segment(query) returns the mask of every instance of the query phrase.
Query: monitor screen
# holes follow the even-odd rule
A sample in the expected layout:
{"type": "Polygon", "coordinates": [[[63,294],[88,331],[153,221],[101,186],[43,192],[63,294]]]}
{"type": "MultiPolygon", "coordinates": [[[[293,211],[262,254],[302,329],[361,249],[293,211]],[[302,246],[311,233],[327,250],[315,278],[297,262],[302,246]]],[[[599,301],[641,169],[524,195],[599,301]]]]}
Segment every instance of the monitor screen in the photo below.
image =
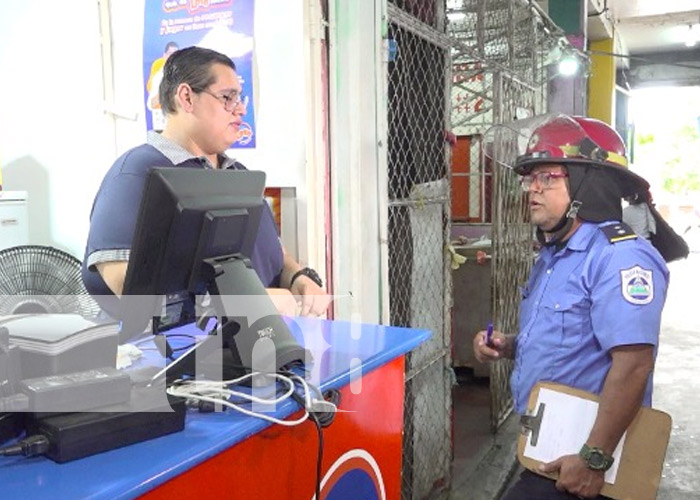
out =
{"type": "Polygon", "coordinates": [[[202,258],[238,253],[250,259],[257,232],[262,209],[265,178],[264,172],[241,170],[211,170],[188,168],[152,168],[146,183],[134,235],[124,287],[125,294],[138,295],[161,295],[191,291],[197,293],[204,291],[191,289],[203,283],[195,283],[202,258]]]}
{"type": "Polygon", "coordinates": [[[278,368],[292,361],[304,361],[305,351],[296,343],[266,292],[250,262],[265,201],[263,195],[265,176],[263,172],[243,170],[215,170],[171,167],[151,169],[146,183],[135,230],[120,306],[122,325],[120,340],[127,341],[143,334],[152,321],[153,333],[196,320],[196,301],[207,294],[211,294],[212,312],[220,318],[234,319],[237,323],[234,339],[238,350],[236,362],[249,367],[252,362],[252,350],[259,337],[258,332],[273,329],[278,368]],[[253,297],[256,310],[250,320],[242,316],[241,310],[251,313],[249,304],[253,297]]]}

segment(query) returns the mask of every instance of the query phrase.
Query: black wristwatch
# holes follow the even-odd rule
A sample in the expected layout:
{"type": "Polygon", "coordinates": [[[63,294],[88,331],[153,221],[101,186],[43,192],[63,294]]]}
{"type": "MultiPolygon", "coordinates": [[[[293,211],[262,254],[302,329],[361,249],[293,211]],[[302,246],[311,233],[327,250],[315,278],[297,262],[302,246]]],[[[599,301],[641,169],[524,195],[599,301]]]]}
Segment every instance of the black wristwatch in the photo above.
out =
{"type": "Polygon", "coordinates": [[[614,458],[606,453],[601,448],[595,447],[591,447],[586,444],[584,444],[579,452],[579,456],[583,459],[589,469],[599,471],[608,471],[614,462],[614,458]]]}
{"type": "Polygon", "coordinates": [[[323,287],[323,282],[317,272],[313,269],[308,267],[304,267],[298,271],[292,276],[289,287],[290,289],[295,281],[299,276],[305,276],[309,278],[316,283],[319,287],[323,287]]]}

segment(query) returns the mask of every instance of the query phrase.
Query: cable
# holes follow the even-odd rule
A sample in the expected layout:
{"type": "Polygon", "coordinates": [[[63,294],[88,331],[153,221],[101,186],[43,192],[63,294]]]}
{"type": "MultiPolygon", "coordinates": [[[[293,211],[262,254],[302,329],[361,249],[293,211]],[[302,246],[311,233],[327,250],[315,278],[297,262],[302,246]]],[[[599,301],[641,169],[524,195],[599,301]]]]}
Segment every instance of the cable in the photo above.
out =
{"type": "Polygon", "coordinates": [[[152,341],[155,337],[155,335],[151,335],[146,337],[138,339],[133,342],[131,342],[131,344],[138,347],[140,345],[144,343],[152,341]]]}
{"type": "Polygon", "coordinates": [[[661,65],[674,66],[698,70],[700,70],[700,66],[696,66],[688,64],[679,63],[675,62],[661,62],[651,59],[644,57],[628,55],[618,53],[596,50],[587,50],[586,53],[591,54],[595,54],[606,55],[616,57],[626,58],[632,60],[637,60],[657,65],[661,65]]]}
{"type": "Polygon", "coordinates": [[[315,500],[321,500],[321,484],[322,464],[324,443],[323,440],[323,427],[318,419],[317,415],[314,413],[311,414],[311,419],[314,423],[317,430],[318,438],[318,447],[317,458],[316,473],[315,496],[315,500]]]}
{"type": "Polygon", "coordinates": [[[166,339],[167,338],[188,338],[188,339],[196,341],[198,337],[194,335],[186,334],[165,334],[166,339]]]}
{"type": "Polygon", "coordinates": [[[589,17],[589,18],[599,16],[606,12],[610,10],[607,4],[608,4],[607,0],[605,0],[605,2],[602,10],[598,11],[599,12],[590,13],[586,16],[589,17]]]}
{"type": "Polygon", "coordinates": [[[167,371],[171,369],[176,365],[186,359],[189,354],[202,344],[204,339],[200,339],[200,341],[196,341],[184,354],[175,359],[169,364],[155,374],[151,379],[149,386],[159,378],[164,375],[165,375],[167,371]]]}
{"type": "Polygon", "coordinates": [[[325,413],[335,413],[336,406],[323,398],[319,389],[309,383],[303,378],[294,374],[290,375],[279,373],[267,373],[253,372],[232,380],[218,381],[184,380],[175,381],[166,391],[169,395],[183,398],[207,411],[212,407],[208,405],[200,405],[202,402],[225,407],[247,415],[285,426],[293,426],[301,424],[308,419],[310,412],[325,413]],[[248,402],[265,405],[276,405],[291,397],[301,405],[304,410],[304,414],[296,420],[283,420],[250,410],[230,401],[232,397],[248,402]],[[264,398],[231,389],[230,386],[239,384],[255,377],[262,377],[273,378],[286,386],[286,390],[279,394],[275,391],[275,396],[264,398]],[[312,398],[312,390],[317,393],[321,399],[312,398]],[[297,387],[301,388],[301,393],[296,392],[297,387]]]}
{"type": "Polygon", "coordinates": [[[288,370],[281,370],[276,373],[268,373],[252,372],[235,379],[218,382],[197,380],[177,380],[165,390],[169,395],[184,398],[190,407],[194,406],[203,412],[212,412],[219,405],[250,416],[288,427],[298,425],[309,419],[315,424],[318,436],[318,447],[316,468],[315,499],[320,500],[324,441],[323,436],[323,428],[329,426],[333,422],[340,400],[340,392],[334,389],[322,393],[319,388],[309,383],[302,377],[288,370]],[[292,397],[304,410],[303,416],[295,420],[283,420],[244,408],[230,400],[237,397],[240,401],[274,405],[292,397]],[[272,398],[263,398],[231,389],[232,386],[260,376],[272,378],[286,386],[286,390],[277,389],[272,398]],[[319,399],[312,396],[313,391],[319,399]],[[296,391],[299,387],[301,392],[296,391]]]}
{"type": "MultiPolygon", "coordinates": [[[[321,411],[315,410],[309,412],[309,417],[316,427],[318,436],[318,446],[316,471],[315,500],[320,500],[321,496],[320,493],[324,442],[323,437],[323,428],[330,426],[334,420],[340,402],[341,394],[337,389],[331,389],[322,394],[323,402],[329,405],[330,411],[321,411]]],[[[302,404],[299,395],[295,393],[292,397],[300,404],[302,404]]],[[[314,386],[311,387],[320,394],[320,390],[314,386]]],[[[317,409],[320,401],[314,400],[317,409]]]]}
{"type": "Polygon", "coordinates": [[[176,348],[173,348],[172,351],[173,353],[187,350],[196,344],[193,343],[188,345],[176,348]]]}
{"type": "Polygon", "coordinates": [[[40,434],[36,435],[33,435],[23,439],[16,444],[0,448],[0,456],[11,456],[22,455],[26,457],[32,457],[46,453],[49,448],[49,441],[46,436],[40,434]]]}
{"type": "MultiPolygon", "coordinates": [[[[197,336],[189,334],[173,333],[172,334],[162,335],[166,342],[168,338],[186,338],[194,341],[191,344],[172,349],[171,350],[172,353],[183,351],[188,349],[197,344],[197,336]]],[[[137,340],[131,343],[134,346],[138,347],[142,344],[149,342],[155,342],[155,338],[159,338],[160,333],[156,335],[151,335],[147,337],[137,340]]],[[[140,350],[145,351],[149,351],[160,350],[156,348],[140,348],[140,350]]],[[[173,360],[172,355],[167,359],[173,360]]]]}
{"type": "MultiPolygon", "coordinates": [[[[333,411],[309,411],[309,417],[316,427],[318,436],[318,446],[316,470],[315,500],[321,498],[320,491],[322,468],[324,442],[323,437],[323,428],[327,427],[333,422],[337,405],[340,400],[340,392],[334,389],[325,392],[324,401],[330,405],[332,405],[333,411]]],[[[302,404],[301,396],[295,392],[291,397],[300,404],[302,404]]],[[[313,388],[320,393],[317,388],[313,388]]],[[[315,400],[317,404],[320,402],[315,400]]]]}
{"type": "MultiPolygon", "coordinates": [[[[172,350],[167,342],[167,336],[162,336],[165,340],[166,352],[166,357],[172,361],[154,375],[151,379],[149,386],[153,384],[156,380],[165,375],[174,367],[178,364],[186,360],[190,354],[207,341],[211,341],[211,336],[207,335],[201,336],[193,336],[185,334],[176,334],[168,336],[179,336],[190,337],[195,341],[191,344],[172,350]],[[176,352],[183,351],[185,352],[176,358],[171,355],[176,352]],[[168,354],[168,350],[172,351],[168,354]]],[[[229,365],[226,365],[243,373],[247,372],[251,372],[251,368],[233,364],[229,365]]]]}
{"type": "Polygon", "coordinates": [[[598,12],[591,13],[587,15],[588,18],[595,17],[599,16],[603,14],[609,10],[608,8],[604,8],[604,9],[598,12]]]}

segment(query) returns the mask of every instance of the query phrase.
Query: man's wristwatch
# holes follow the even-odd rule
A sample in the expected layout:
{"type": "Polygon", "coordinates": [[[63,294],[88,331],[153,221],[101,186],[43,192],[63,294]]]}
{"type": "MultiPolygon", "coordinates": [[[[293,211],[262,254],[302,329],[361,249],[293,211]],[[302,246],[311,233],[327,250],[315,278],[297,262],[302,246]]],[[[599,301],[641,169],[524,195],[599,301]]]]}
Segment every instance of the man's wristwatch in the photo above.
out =
{"type": "Polygon", "coordinates": [[[579,452],[579,456],[583,459],[589,469],[599,471],[608,471],[614,462],[614,458],[604,452],[601,448],[595,447],[591,447],[586,444],[584,444],[579,452]]]}
{"type": "Polygon", "coordinates": [[[317,272],[313,269],[308,267],[304,267],[295,273],[292,277],[290,283],[290,290],[295,280],[300,276],[305,276],[309,278],[316,283],[319,287],[323,287],[323,283],[320,277],[317,272]]]}

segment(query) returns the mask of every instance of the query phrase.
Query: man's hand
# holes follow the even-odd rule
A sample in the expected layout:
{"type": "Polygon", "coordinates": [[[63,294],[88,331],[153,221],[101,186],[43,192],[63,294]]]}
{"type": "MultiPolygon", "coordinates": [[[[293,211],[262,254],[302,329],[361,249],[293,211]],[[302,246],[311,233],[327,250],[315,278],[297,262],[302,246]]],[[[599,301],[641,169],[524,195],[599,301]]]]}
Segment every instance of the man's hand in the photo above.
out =
{"type": "Polygon", "coordinates": [[[483,330],[477,333],[473,340],[473,348],[476,359],[482,363],[490,361],[495,361],[504,358],[512,358],[512,345],[514,340],[512,336],[508,336],[499,331],[493,331],[491,338],[491,345],[487,345],[487,332],[483,330]]]}
{"type": "Polygon", "coordinates": [[[296,314],[297,304],[295,299],[289,290],[280,288],[267,288],[266,290],[270,298],[281,315],[290,316],[295,316],[296,314]]]}
{"type": "Polygon", "coordinates": [[[604,483],[604,472],[589,469],[583,460],[577,455],[568,455],[559,458],[552,462],[540,465],[539,470],[546,473],[558,473],[559,476],[556,482],[556,489],[563,492],[567,492],[582,498],[594,498],[599,495],[604,483]]]}
{"type": "Polygon", "coordinates": [[[329,307],[331,300],[324,290],[320,287],[312,280],[306,276],[302,275],[297,277],[291,287],[291,293],[296,299],[301,307],[300,316],[310,316],[317,317],[323,315],[329,307]]]}

